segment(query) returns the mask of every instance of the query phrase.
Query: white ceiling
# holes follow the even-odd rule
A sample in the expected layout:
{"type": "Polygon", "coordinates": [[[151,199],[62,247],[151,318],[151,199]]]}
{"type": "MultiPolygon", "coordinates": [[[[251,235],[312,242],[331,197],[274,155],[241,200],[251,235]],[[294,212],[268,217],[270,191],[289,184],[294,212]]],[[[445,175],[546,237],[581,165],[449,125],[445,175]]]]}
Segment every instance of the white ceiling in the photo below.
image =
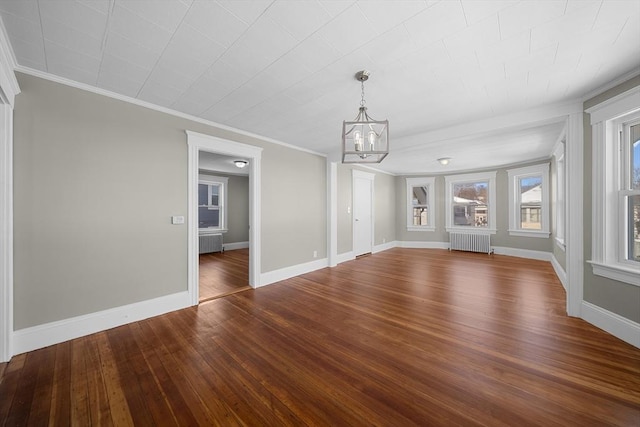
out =
{"type": "Polygon", "coordinates": [[[355,118],[360,100],[360,86],[353,74],[364,68],[372,74],[365,86],[367,106],[373,118],[390,120],[391,153],[378,167],[393,173],[443,172],[435,158],[453,157],[448,171],[510,164],[548,156],[563,126],[548,122],[478,134],[444,138],[435,131],[578,99],[624,75],[640,72],[640,0],[593,0],[497,1],[465,0],[422,1],[258,0],[0,0],[0,12],[21,71],[38,70],[257,134],[317,152],[333,154],[339,149],[342,121],[355,118]]]}

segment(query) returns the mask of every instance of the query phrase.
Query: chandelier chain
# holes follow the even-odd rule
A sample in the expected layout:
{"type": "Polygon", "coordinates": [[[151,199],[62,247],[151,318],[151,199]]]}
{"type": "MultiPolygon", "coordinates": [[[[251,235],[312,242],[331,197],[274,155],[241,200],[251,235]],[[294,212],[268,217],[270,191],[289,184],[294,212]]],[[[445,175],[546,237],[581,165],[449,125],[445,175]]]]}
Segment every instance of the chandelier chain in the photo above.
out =
{"type": "Polygon", "coordinates": [[[364,86],[364,81],[361,81],[361,97],[360,106],[363,107],[365,106],[364,86]]]}

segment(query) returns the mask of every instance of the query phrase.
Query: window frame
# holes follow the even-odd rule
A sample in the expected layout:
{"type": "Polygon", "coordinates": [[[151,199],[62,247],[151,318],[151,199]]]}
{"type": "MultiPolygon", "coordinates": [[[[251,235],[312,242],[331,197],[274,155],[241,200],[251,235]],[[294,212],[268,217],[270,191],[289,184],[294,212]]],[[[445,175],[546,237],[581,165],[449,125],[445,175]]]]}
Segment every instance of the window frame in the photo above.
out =
{"type": "Polygon", "coordinates": [[[445,176],[445,210],[446,214],[445,223],[445,228],[447,232],[485,233],[492,234],[496,234],[496,217],[497,213],[496,194],[496,171],[467,174],[445,176]],[[487,227],[467,227],[455,226],[453,220],[453,185],[461,183],[467,183],[480,182],[485,181],[489,182],[488,191],[488,210],[487,214],[488,220],[487,227]]]}
{"type": "Polygon", "coordinates": [[[640,265],[639,261],[629,260],[629,226],[628,207],[629,197],[634,196],[640,196],[640,190],[632,190],[633,172],[631,165],[631,160],[632,144],[630,130],[632,126],[640,125],[640,111],[636,114],[631,114],[628,120],[617,120],[613,123],[618,126],[618,131],[621,157],[620,158],[620,187],[618,191],[618,205],[619,213],[618,258],[618,262],[632,266],[640,265]]]}
{"type": "Polygon", "coordinates": [[[509,227],[508,231],[510,236],[545,238],[549,238],[550,234],[549,219],[549,163],[543,163],[535,165],[514,169],[507,170],[508,177],[509,213],[509,227]],[[521,227],[520,214],[520,208],[521,204],[520,197],[520,180],[529,177],[537,177],[541,176],[541,187],[542,195],[540,216],[541,214],[541,229],[537,230],[525,229],[521,227]]]}
{"type": "Polygon", "coordinates": [[[622,144],[631,142],[622,140],[620,131],[625,124],[635,122],[640,118],[640,87],[636,87],[586,110],[591,115],[592,137],[593,198],[592,203],[592,259],[588,261],[591,265],[593,274],[640,287],[640,263],[626,259],[626,238],[621,231],[626,229],[627,215],[622,209],[622,195],[628,190],[624,181],[625,173],[628,168],[624,163],[625,159],[621,156],[622,144]]]}
{"type": "Polygon", "coordinates": [[[563,139],[558,145],[554,151],[553,155],[555,159],[555,184],[554,188],[555,192],[554,226],[553,228],[555,243],[564,251],[566,248],[565,241],[566,219],[566,174],[565,151],[565,140],[563,139]]]}
{"type": "Polygon", "coordinates": [[[407,197],[406,206],[407,213],[406,218],[407,231],[435,231],[435,219],[436,215],[435,202],[435,177],[413,177],[411,178],[406,178],[406,193],[407,197]],[[427,225],[413,225],[413,188],[418,186],[423,187],[427,187],[427,225]]]}
{"type": "MultiPolygon", "coordinates": [[[[202,184],[210,186],[213,185],[218,185],[220,189],[218,197],[218,203],[217,208],[219,212],[219,227],[200,227],[198,223],[199,234],[205,234],[209,233],[213,234],[218,233],[225,233],[227,230],[227,204],[228,182],[228,178],[226,177],[214,176],[212,175],[198,174],[198,185],[202,184]]],[[[208,191],[210,201],[210,187],[208,191]]],[[[198,209],[201,207],[198,203],[198,209]]]]}

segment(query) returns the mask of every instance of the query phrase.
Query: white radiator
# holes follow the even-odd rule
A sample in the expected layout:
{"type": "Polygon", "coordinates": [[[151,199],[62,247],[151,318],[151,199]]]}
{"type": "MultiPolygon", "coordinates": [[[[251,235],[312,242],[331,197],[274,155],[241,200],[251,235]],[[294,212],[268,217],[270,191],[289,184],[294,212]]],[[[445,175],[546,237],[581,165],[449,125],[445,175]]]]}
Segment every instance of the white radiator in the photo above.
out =
{"type": "Polygon", "coordinates": [[[199,235],[199,253],[201,254],[206,253],[219,252],[223,251],[223,243],[222,234],[206,234],[204,235],[199,235]]]}
{"type": "Polygon", "coordinates": [[[450,233],[450,250],[458,250],[476,252],[480,252],[489,254],[493,252],[490,243],[490,234],[466,233],[450,233]]]}

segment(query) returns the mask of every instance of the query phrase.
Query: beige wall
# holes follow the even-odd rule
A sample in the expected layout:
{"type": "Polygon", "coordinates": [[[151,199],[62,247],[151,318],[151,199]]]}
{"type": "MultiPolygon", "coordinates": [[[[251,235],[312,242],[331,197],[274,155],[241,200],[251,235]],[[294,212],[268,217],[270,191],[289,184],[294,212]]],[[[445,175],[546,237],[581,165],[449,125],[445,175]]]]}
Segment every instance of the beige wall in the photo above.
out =
{"type": "MultiPolygon", "coordinates": [[[[640,287],[598,276],[593,275],[591,265],[585,262],[584,267],[584,300],[635,322],[640,322],[640,287]]],[[[592,132],[590,122],[590,115],[585,113],[583,125],[584,129],[584,199],[583,203],[584,221],[584,257],[585,261],[591,260],[592,232],[592,215],[591,211],[592,201],[592,132]]],[[[617,95],[640,85],[640,76],[638,76],[584,102],[585,110],[617,95]]]]}
{"type": "Polygon", "coordinates": [[[15,99],[14,140],[14,325],[17,330],[187,290],[187,225],[171,225],[171,215],[187,215],[187,158],[186,129],[263,148],[262,175],[262,273],[311,261],[315,249],[321,258],[326,255],[326,162],[324,158],[102,96],[19,73],[18,78],[22,93],[15,99]]]}
{"type": "Polygon", "coordinates": [[[224,235],[223,240],[225,244],[230,243],[245,242],[249,242],[249,180],[248,176],[232,175],[220,172],[207,170],[200,170],[199,174],[224,177],[228,177],[227,194],[227,231],[224,235]]]}

